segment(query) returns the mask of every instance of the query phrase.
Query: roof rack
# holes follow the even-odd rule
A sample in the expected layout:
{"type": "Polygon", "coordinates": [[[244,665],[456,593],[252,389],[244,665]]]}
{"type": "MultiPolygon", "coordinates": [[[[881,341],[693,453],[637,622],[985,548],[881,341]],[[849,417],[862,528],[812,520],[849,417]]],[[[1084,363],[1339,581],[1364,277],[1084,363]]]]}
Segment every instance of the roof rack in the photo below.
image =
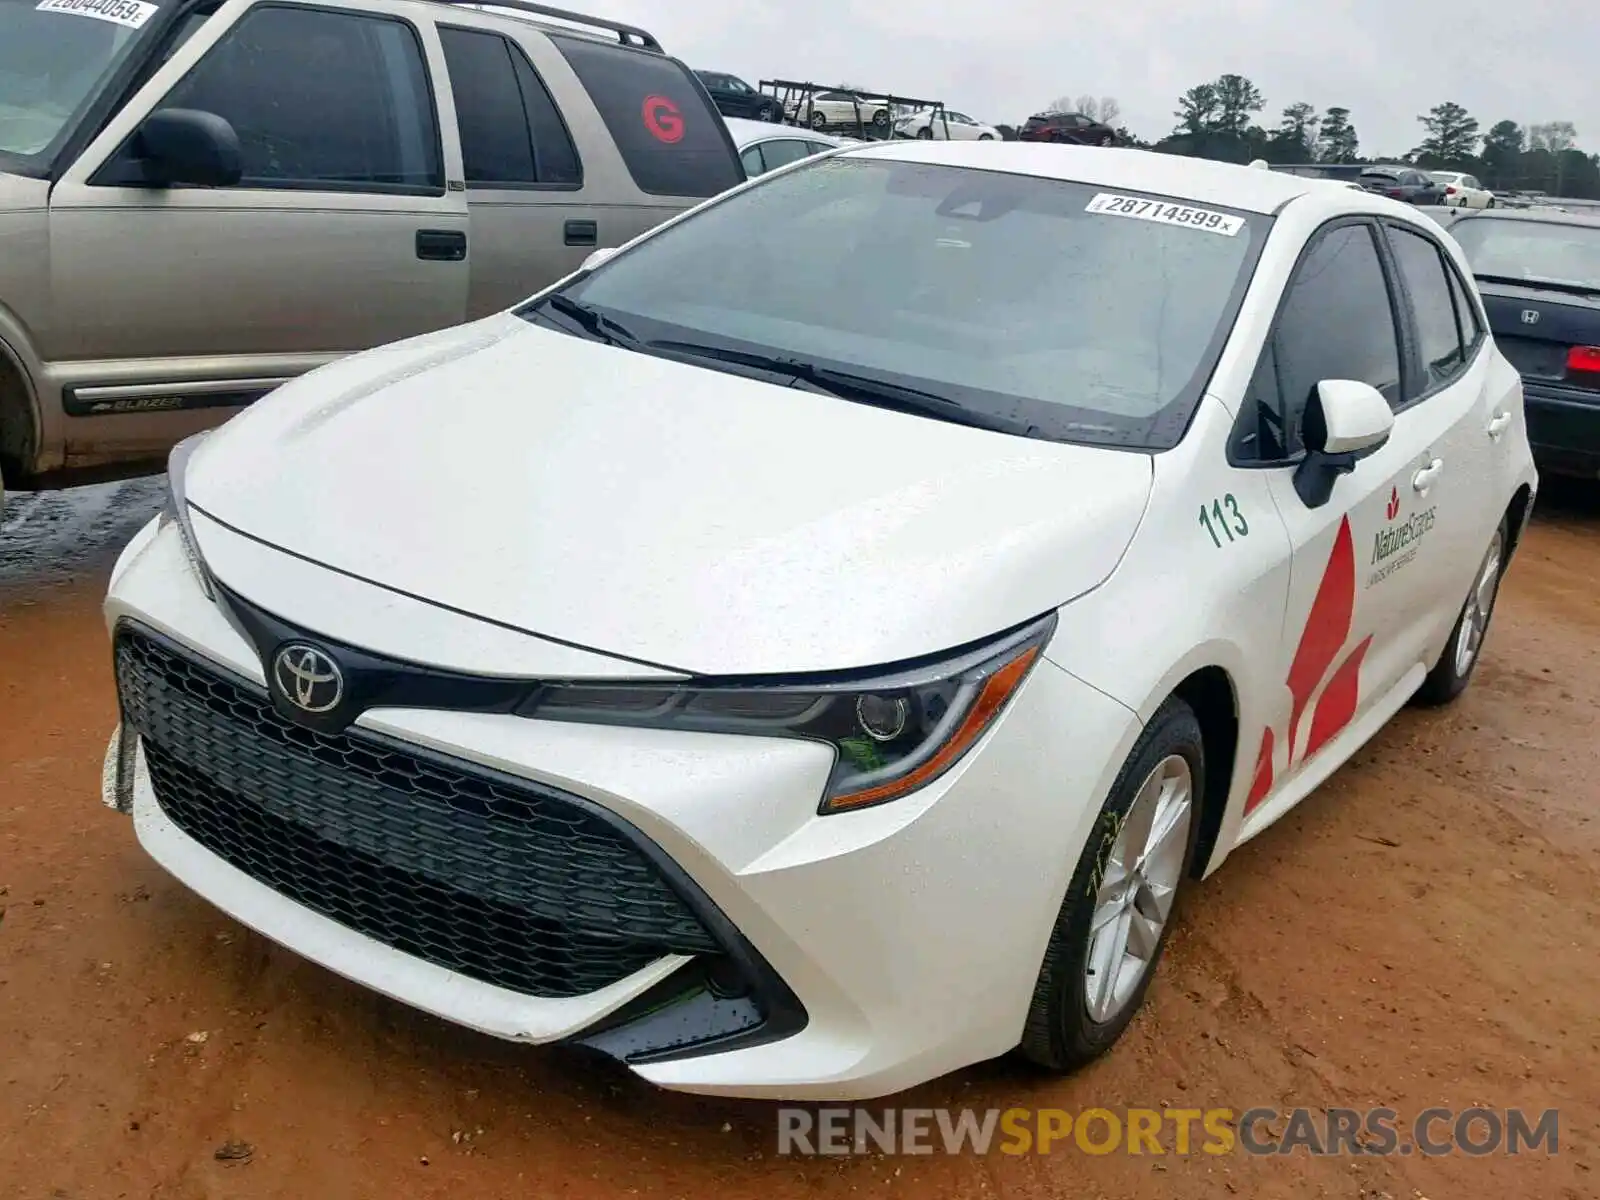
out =
{"type": "Polygon", "coordinates": [[[631,25],[538,3],[533,0],[433,0],[433,2],[479,9],[509,9],[601,30],[617,35],[621,44],[664,54],[662,46],[654,36],[644,29],[631,25]]]}

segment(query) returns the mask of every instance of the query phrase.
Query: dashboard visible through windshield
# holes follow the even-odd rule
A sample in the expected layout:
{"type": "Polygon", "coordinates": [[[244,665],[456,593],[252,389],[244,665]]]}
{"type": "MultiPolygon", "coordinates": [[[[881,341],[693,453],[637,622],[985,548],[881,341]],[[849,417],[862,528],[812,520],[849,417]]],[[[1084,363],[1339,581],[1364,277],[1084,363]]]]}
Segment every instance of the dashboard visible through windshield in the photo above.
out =
{"type": "Polygon", "coordinates": [[[1227,333],[1271,220],[1263,216],[1188,206],[1169,197],[1107,197],[1102,189],[1074,182],[865,156],[843,156],[772,177],[646,240],[563,289],[565,298],[629,331],[635,350],[657,341],[718,347],[724,360],[782,359],[888,383],[938,400],[948,420],[970,412],[973,423],[1065,441],[1160,449],[1180,439],[1227,333]]]}

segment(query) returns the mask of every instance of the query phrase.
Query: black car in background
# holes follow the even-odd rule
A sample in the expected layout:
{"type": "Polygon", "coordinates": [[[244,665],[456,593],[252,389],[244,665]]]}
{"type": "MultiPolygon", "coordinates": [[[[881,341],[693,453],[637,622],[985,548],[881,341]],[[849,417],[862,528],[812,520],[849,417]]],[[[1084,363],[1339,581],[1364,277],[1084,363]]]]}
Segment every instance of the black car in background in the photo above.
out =
{"type": "Polygon", "coordinates": [[[778,123],[782,118],[782,103],[775,97],[761,92],[737,76],[720,72],[696,70],[695,74],[699,79],[722,115],[778,123]]]}
{"type": "Polygon", "coordinates": [[[1116,144],[1116,132],[1110,127],[1083,114],[1066,112],[1044,112],[1030,117],[1018,133],[1018,140],[1024,141],[1109,146],[1116,144]]]}
{"type": "Polygon", "coordinates": [[[1600,480],[1600,216],[1541,211],[1506,212],[1496,208],[1463,214],[1448,227],[1472,266],[1496,344],[1522,376],[1528,437],[1541,471],[1600,480]]]}
{"type": "Polygon", "coordinates": [[[1407,166],[1371,166],[1362,168],[1356,181],[1365,189],[1416,205],[1424,206],[1443,205],[1445,190],[1439,182],[1418,169],[1407,166]]]}

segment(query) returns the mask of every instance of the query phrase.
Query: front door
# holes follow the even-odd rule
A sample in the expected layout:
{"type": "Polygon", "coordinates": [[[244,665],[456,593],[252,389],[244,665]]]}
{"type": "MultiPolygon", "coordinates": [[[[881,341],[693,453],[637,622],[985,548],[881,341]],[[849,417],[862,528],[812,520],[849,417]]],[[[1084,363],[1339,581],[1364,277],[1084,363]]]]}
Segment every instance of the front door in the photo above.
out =
{"type": "Polygon", "coordinates": [[[1402,481],[1407,489],[1427,438],[1416,421],[1400,421],[1386,444],[1337,481],[1327,502],[1311,508],[1295,492],[1294,475],[1303,452],[1302,427],[1306,404],[1321,379],[1353,379],[1371,384],[1395,405],[1403,400],[1402,344],[1375,224],[1349,219],[1323,228],[1313,239],[1298,264],[1252,382],[1235,454],[1244,462],[1254,461],[1267,474],[1269,488],[1289,535],[1292,554],[1289,595],[1264,728],[1251,748],[1256,755],[1255,780],[1245,815],[1302,770],[1359,715],[1391,693],[1418,659],[1428,619],[1415,611],[1422,571],[1397,572],[1386,587],[1371,587],[1368,559],[1373,537],[1396,517],[1394,494],[1402,481]]]}
{"type": "Polygon", "coordinates": [[[105,425],[123,412],[236,404],[255,388],[343,354],[458,323],[466,314],[468,216],[463,192],[446,188],[447,166],[456,156],[455,137],[441,138],[429,77],[442,75],[433,35],[386,13],[271,3],[250,8],[232,27],[202,24],[63,177],[52,196],[50,215],[52,318],[44,349],[70,414],[67,450],[123,436],[105,425]],[[156,108],[200,109],[227,118],[240,138],[244,175],[237,187],[144,187],[132,142],[140,120],[156,108]]]}

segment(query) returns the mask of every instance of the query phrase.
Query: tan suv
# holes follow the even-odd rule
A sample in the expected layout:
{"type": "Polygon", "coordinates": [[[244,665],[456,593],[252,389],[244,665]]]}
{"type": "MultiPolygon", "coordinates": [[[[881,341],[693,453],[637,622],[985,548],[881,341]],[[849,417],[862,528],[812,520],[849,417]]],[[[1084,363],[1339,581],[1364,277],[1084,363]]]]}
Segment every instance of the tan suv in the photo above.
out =
{"type": "Polygon", "coordinates": [[[682,210],[745,179],[734,145],[698,79],[642,29],[518,0],[486,6],[437,0],[0,0],[0,475],[33,487],[155,468],[176,439],[220,421],[285,380],[343,354],[497,312],[576,269],[596,247],[615,247],[682,210]]]}

